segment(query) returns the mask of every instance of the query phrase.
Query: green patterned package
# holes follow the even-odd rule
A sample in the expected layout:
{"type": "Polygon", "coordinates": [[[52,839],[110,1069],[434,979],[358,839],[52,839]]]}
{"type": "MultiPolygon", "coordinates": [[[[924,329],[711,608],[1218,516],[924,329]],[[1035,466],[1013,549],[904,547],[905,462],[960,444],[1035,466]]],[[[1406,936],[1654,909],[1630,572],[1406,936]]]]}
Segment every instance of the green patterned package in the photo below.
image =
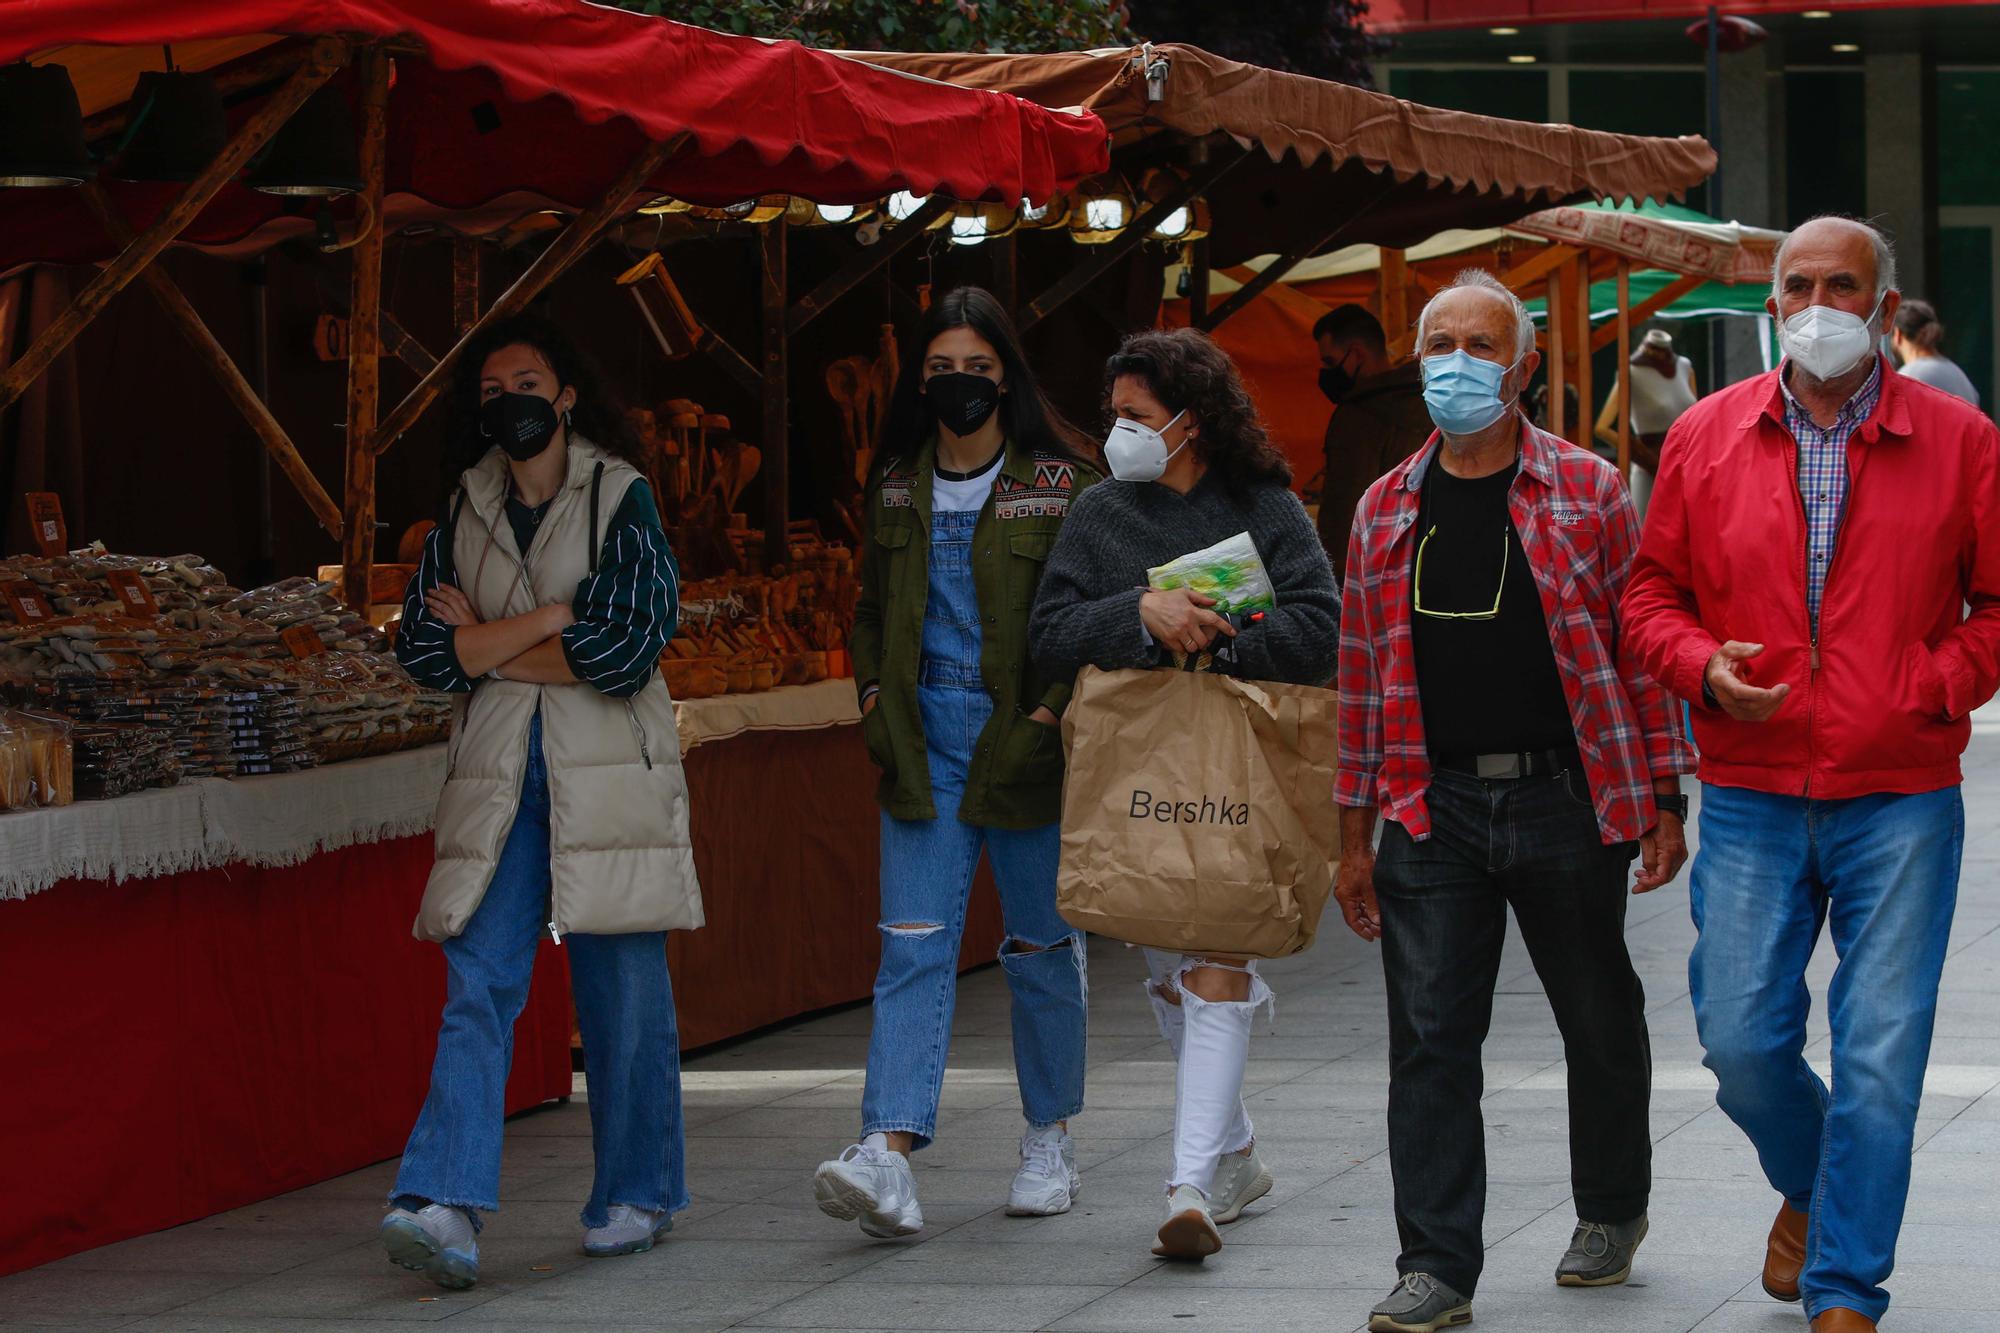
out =
{"type": "Polygon", "coordinates": [[[1218,613],[1237,614],[1270,610],[1276,606],[1272,582],[1250,535],[1247,531],[1202,550],[1191,553],[1148,571],[1149,587],[1160,590],[1186,588],[1212,599],[1218,613]]]}

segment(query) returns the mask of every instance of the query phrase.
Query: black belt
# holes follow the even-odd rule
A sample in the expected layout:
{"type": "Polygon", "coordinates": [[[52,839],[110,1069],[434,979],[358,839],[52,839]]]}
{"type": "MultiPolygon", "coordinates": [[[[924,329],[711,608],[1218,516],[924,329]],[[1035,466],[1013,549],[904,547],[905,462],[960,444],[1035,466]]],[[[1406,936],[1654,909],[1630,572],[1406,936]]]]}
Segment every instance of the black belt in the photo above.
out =
{"type": "Polygon", "coordinates": [[[1554,775],[1582,766],[1580,750],[1572,746],[1561,749],[1519,753],[1442,755],[1434,760],[1435,767],[1484,779],[1515,779],[1554,775]]]}

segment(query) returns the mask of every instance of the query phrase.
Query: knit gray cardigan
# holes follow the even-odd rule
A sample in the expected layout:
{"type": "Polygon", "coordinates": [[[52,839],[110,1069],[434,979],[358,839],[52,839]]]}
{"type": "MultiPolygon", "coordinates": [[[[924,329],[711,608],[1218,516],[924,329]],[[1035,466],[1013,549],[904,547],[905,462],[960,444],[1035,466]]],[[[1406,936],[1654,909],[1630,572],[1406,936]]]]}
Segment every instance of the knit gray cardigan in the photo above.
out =
{"type": "Polygon", "coordinates": [[[1138,610],[1148,570],[1248,530],[1275,585],[1276,608],[1235,638],[1235,674],[1256,679],[1325,686],[1335,675],[1338,651],[1340,594],[1328,557],[1301,502],[1284,484],[1255,482],[1244,495],[1233,496],[1212,471],[1185,495],[1158,484],[1104,480],[1075,499],[1051,552],[1030,617],[1028,644],[1038,670],[1051,679],[1070,679],[1087,663],[1107,670],[1160,666],[1162,656],[1144,631],[1138,610]]]}

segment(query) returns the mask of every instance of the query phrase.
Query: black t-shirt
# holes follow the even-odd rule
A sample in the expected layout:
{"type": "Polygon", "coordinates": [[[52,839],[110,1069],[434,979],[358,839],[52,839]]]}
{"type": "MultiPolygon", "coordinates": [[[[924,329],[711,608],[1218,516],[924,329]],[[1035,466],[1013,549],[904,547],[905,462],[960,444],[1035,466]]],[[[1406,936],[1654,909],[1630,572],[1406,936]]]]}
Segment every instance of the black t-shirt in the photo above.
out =
{"type": "Polygon", "coordinates": [[[1506,504],[1519,464],[1476,480],[1453,477],[1433,458],[1423,484],[1413,568],[1412,628],[1415,665],[1428,749],[1433,756],[1508,753],[1563,749],[1575,745],[1574,731],[1537,587],[1506,504]],[[1487,612],[1494,608],[1497,593],[1498,615],[1488,619],[1440,618],[1439,612],[1487,612]]]}

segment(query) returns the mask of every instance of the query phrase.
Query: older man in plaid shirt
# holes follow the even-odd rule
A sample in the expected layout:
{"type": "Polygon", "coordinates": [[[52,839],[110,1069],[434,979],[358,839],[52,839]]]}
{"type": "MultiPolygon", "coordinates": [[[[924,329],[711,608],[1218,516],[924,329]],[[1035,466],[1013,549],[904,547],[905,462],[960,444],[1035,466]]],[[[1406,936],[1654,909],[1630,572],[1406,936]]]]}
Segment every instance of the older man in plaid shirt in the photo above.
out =
{"type": "Polygon", "coordinates": [[[1350,928],[1382,944],[1391,1023],[1390,1145],[1401,1246],[1398,1287],[1373,1311],[1371,1330],[1424,1333],[1466,1322],[1482,1264],[1485,1181],[1481,1055],[1511,905],[1564,1037],[1570,1073],[1572,1177],[1579,1224],[1555,1276],[1566,1287],[1623,1283],[1648,1225],[1650,1053],[1642,991],[1624,942],[1627,867],[1640,854],[1635,893],[1666,884],[1686,858],[1679,776],[1694,766],[1668,695],[1645,674],[1618,664],[1616,609],[1640,537],[1632,503],[1614,468],[1529,423],[1515,404],[1538,364],[1532,324],[1517,297],[1489,273],[1464,272],[1428,304],[1417,327],[1427,403],[1439,430],[1428,446],[1375,484],[1360,503],[1350,537],[1342,621],[1339,781],[1345,850],[1335,891],[1350,928]],[[1378,809],[1386,814],[1379,854],[1370,852],[1378,809]]]}

